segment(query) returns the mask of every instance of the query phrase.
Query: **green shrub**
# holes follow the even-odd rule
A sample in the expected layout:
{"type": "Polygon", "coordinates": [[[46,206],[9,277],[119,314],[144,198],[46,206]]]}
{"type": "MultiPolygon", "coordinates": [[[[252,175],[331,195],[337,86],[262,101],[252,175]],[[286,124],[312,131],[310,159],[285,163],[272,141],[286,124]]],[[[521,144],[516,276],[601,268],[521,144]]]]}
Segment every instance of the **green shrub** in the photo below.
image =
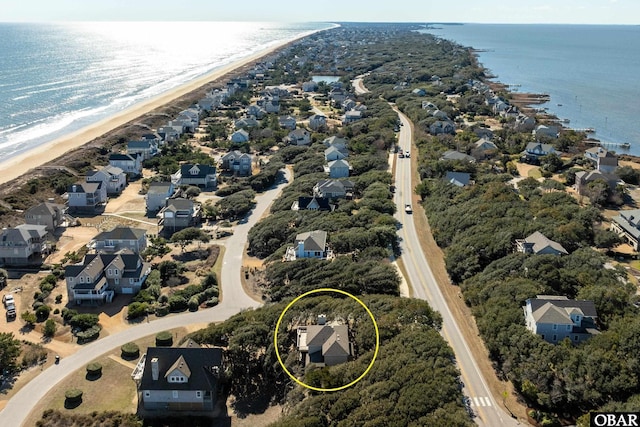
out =
{"type": "Polygon", "coordinates": [[[57,295],[56,295],[55,299],[55,303],[58,304],[60,304],[62,302],[62,298],[63,298],[61,294],[57,295]]]}
{"type": "Polygon", "coordinates": [[[188,309],[191,311],[197,311],[200,304],[200,302],[198,297],[197,295],[192,297],[191,297],[188,302],[188,309]]]}
{"type": "Polygon", "coordinates": [[[71,319],[78,314],[77,310],[65,308],[63,308],[62,311],[62,317],[65,323],[70,323],[71,319]]]}
{"type": "Polygon", "coordinates": [[[95,363],[91,363],[86,367],[87,375],[93,377],[97,377],[101,376],[102,372],[102,366],[100,363],[94,362],[95,363]]]}
{"type": "Polygon", "coordinates": [[[161,306],[157,306],[155,310],[155,315],[160,317],[169,314],[169,306],[167,305],[159,305],[161,306]]]}
{"type": "Polygon", "coordinates": [[[218,299],[217,297],[213,297],[209,299],[208,299],[205,303],[207,307],[212,307],[218,304],[218,299]]]}
{"type": "Polygon", "coordinates": [[[78,405],[82,403],[82,398],[83,394],[82,390],[73,388],[75,389],[70,389],[65,392],[65,407],[70,408],[74,408],[78,406],[78,405]]]}
{"type": "Polygon", "coordinates": [[[86,330],[98,324],[99,320],[98,315],[94,314],[75,314],[69,321],[70,325],[75,328],[82,330],[86,330]]]}
{"type": "Polygon", "coordinates": [[[132,302],[128,307],[127,314],[127,318],[131,320],[146,316],[149,306],[146,302],[132,302]]]}
{"type": "Polygon", "coordinates": [[[188,305],[188,301],[185,297],[177,296],[173,295],[175,296],[170,297],[168,301],[169,308],[171,312],[177,311],[181,311],[186,309],[188,305]]]}
{"type": "Polygon", "coordinates": [[[167,331],[164,331],[157,334],[155,342],[157,347],[171,347],[173,344],[173,336],[171,332],[167,331]]]}
{"type": "Polygon", "coordinates": [[[138,345],[132,342],[125,344],[121,347],[121,357],[124,359],[131,359],[139,357],[140,350],[139,349],[138,345]]]}
{"type": "Polygon", "coordinates": [[[85,330],[81,331],[80,331],[75,334],[77,338],[80,343],[97,339],[99,335],[101,328],[99,325],[95,325],[85,330]]]}
{"type": "Polygon", "coordinates": [[[58,314],[60,314],[60,310],[59,308],[55,308],[53,313],[57,315],[58,314]]]}

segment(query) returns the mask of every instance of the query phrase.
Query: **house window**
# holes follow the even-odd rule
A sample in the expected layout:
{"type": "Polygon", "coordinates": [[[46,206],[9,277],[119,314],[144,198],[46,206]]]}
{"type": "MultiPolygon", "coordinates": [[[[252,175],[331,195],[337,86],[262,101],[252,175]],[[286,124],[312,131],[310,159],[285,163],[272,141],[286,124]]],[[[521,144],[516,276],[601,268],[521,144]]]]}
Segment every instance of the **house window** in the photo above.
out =
{"type": "Polygon", "coordinates": [[[116,275],[120,274],[118,272],[118,269],[114,269],[114,274],[116,275]]]}
{"type": "Polygon", "coordinates": [[[557,324],[553,324],[552,328],[553,330],[557,330],[557,324]]]}
{"type": "Polygon", "coordinates": [[[571,329],[571,325],[567,325],[566,328],[567,331],[570,331],[571,329]]]}
{"type": "Polygon", "coordinates": [[[197,398],[201,398],[202,396],[202,392],[200,391],[196,391],[196,396],[197,398]]]}
{"type": "Polygon", "coordinates": [[[112,269],[108,269],[108,275],[110,275],[111,277],[112,273],[112,269]]]}
{"type": "Polygon", "coordinates": [[[172,396],[174,399],[178,399],[178,396],[179,394],[177,390],[173,390],[172,392],[172,396]]]}
{"type": "Polygon", "coordinates": [[[84,283],[84,277],[82,276],[80,276],[80,283],[84,283]]]}
{"type": "Polygon", "coordinates": [[[543,340],[545,339],[545,335],[543,333],[541,336],[543,340]]]}
{"type": "Polygon", "coordinates": [[[553,337],[553,341],[557,341],[557,335],[554,334],[553,337]]]}
{"type": "Polygon", "coordinates": [[[115,284],[119,284],[119,279],[117,278],[115,278],[114,281],[115,284]]]}
{"type": "Polygon", "coordinates": [[[578,337],[576,334],[574,337],[574,341],[578,341],[578,337]]]}
{"type": "Polygon", "coordinates": [[[150,397],[151,395],[150,391],[145,391],[144,394],[145,397],[150,397]]]}
{"type": "Polygon", "coordinates": [[[132,278],[130,278],[129,281],[130,284],[133,284],[134,283],[134,279],[132,278]]]}

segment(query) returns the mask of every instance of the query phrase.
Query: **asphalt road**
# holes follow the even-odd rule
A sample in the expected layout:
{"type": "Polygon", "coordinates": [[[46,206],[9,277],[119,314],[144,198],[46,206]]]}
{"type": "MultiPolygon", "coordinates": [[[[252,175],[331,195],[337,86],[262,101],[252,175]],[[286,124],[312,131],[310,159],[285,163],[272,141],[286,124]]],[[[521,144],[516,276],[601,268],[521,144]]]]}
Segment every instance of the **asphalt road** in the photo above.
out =
{"type": "Polygon", "coordinates": [[[283,188],[291,179],[289,171],[285,169],[285,180],[272,189],[256,197],[256,206],[245,221],[235,227],[233,236],[228,239],[224,256],[221,277],[222,300],[220,304],[210,309],[170,316],[134,326],[121,332],[100,339],[84,346],[71,356],[61,359],[58,365],[54,364],[32,380],[10,399],[5,407],[0,413],[0,426],[7,427],[22,426],[32,410],[46,394],[75,370],[83,368],[93,360],[129,342],[163,331],[192,324],[223,321],[243,310],[259,307],[262,304],[254,300],[244,293],[240,279],[242,272],[242,259],[249,230],[260,219],[283,188]]]}
{"type": "MultiPolygon", "coordinates": [[[[413,206],[413,190],[411,182],[411,159],[397,158],[395,181],[396,187],[395,200],[398,210],[396,217],[403,225],[398,232],[401,242],[402,259],[407,273],[407,280],[413,292],[413,297],[428,301],[430,305],[442,315],[443,321],[442,334],[454,351],[464,385],[464,392],[471,408],[476,415],[475,420],[478,425],[487,427],[520,425],[496,403],[484,379],[477,366],[473,356],[451,313],[434,277],[420,245],[416,228],[412,216],[422,214],[418,206],[413,206]],[[405,204],[411,204],[415,213],[409,214],[405,212],[405,204]]],[[[413,152],[411,124],[406,116],[398,112],[402,125],[398,137],[398,144],[401,149],[413,152]]]]}

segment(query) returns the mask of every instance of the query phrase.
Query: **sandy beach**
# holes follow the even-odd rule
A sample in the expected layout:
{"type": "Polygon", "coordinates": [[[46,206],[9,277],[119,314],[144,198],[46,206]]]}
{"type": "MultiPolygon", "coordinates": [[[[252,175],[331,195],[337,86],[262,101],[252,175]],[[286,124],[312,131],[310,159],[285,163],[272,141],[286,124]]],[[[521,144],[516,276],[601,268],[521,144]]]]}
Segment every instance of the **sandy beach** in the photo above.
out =
{"type": "Polygon", "coordinates": [[[293,40],[286,41],[229,64],[197,79],[187,83],[149,100],[142,102],[124,110],[120,113],[67,135],[23,153],[4,161],[0,161],[0,184],[4,184],[21,176],[32,169],[43,165],[59,157],[72,150],[82,146],[106,133],[134,120],[143,115],[159,107],[169,104],[176,99],[220,78],[242,67],[270,54],[293,41],[306,36],[305,34],[293,40]]]}

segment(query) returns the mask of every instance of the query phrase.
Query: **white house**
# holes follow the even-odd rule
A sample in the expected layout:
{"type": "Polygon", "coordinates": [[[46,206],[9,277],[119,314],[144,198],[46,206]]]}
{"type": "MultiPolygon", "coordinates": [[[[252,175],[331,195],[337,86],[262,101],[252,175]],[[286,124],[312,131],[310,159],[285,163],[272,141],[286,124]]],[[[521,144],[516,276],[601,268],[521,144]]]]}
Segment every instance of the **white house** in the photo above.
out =
{"type": "Polygon", "coordinates": [[[139,177],[142,173],[142,156],[139,154],[130,154],[112,153],[109,157],[109,164],[112,166],[117,167],[121,169],[128,175],[134,177],[139,177]]]}
{"type": "Polygon", "coordinates": [[[95,213],[103,208],[107,201],[107,194],[105,186],[101,180],[97,182],[79,183],[70,185],[67,190],[69,211],[72,212],[78,212],[95,213]]]}
{"type": "Polygon", "coordinates": [[[87,172],[86,182],[102,182],[108,194],[119,194],[123,191],[127,184],[126,175],[123,170],[118,167],[108,165],[101,169],[87,172]]]}
{"type": "Polygon", "coordinates": [[[166,204],[166,201],[174,194],[175,190],[174,184],[171,182],[151,182],[145,198],[146,208],[147,212],[156,212],[163,208],[166,204]]]}
{"type": "Polygon", "coordinates": [[[329,162],[336,160],[340,160],[344,159],[348,157],[348,154],[341,150],[340,150],[334,146],[332,146],[324,150],[325,159],[328,163],[329,162]]]}
{"type": "Polygon", "coordinates": [[[279,125],[283,128],[291,130],[295,130],[297,125],[297,121],[296,120],[293,116],[290,115],[282,117],[279,117],[278,122],[279,120],[279,125]]]}
{"type": "Polygon", "coordinates": [[[216,168],[214,166],[198,164],[183,164],[177,172],[171,176],[172,183],[177,186],[188,185],[197,186],[203,188],[209,188],[217,186],[216,168]]]}
{"type": "Polygon", "coordinates": [[[538,231],[536,231],[524,239],[516,240],[516,246],[518,251],[524,253],[540,255],[548,254],[557,255],[567,255],[568,253],[562,245],[549,239],[538,231]]]}

